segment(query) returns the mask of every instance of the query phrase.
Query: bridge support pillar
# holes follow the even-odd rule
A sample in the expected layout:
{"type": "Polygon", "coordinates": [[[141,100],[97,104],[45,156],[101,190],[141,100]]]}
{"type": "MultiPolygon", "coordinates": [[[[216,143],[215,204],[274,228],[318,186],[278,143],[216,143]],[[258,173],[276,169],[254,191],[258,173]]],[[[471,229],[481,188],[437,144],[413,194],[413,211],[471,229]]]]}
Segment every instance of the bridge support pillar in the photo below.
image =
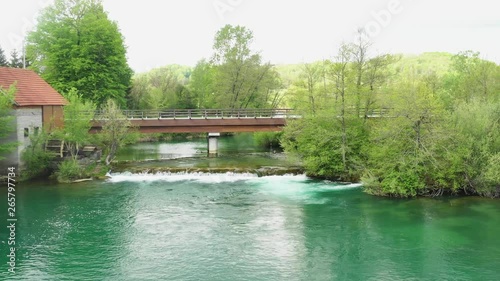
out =
{"type": "Polygon", "coordinates": [[[220,137],[220,133],[208,133],[208,138],[207,136],[208,144],[208,156],[211,157],[217,157],[218,155],[218,138],[220,137]]]}

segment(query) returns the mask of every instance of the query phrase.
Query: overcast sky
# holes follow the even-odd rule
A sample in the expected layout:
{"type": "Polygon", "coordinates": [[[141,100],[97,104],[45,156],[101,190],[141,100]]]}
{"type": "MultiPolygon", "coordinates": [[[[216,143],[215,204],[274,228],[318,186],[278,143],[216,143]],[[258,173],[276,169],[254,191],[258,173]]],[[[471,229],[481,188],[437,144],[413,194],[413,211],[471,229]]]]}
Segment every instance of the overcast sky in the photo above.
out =
{"type": "MultiPolygon", "coordinates": [[[[120,0],[102,0],[110,18],[118,23],[127,45],[129,65],[138,73],[152,68],[174,63],[194,66],[199,59],[210,57],[215,32],[226,24],[246,26],[254,32],[254,50],[260,50],[265,59],[275,64],[307,62],[334,56],[340,43],[353,40],[357,27],[367,27],[375,48],[374,52],[415,53],[434,51],[445,51],[453,53],[469,49],[481,52],[484,58],[500,63],[500,14],[497,0],[352,0],[348,1],[326,0],[120,0]]],[[[37,13],[44,7],[50,4],[52,0],[3,0],[0,5],[0,45],[8,55],[13,48],[21,49],[21,37],[35,25],[37,13]]]]}

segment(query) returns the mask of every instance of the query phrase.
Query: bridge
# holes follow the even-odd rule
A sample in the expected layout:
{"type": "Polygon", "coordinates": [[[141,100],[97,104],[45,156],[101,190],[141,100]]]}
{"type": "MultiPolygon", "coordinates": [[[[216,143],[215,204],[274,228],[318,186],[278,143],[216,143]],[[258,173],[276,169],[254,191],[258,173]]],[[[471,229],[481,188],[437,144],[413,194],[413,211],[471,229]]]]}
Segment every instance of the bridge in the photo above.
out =
{"type": "MultiPolygon", "coordinates": [[[[290,109],[167,109],[163,110],[127,110],[123,111],[124,116],[142,133],[208,133],[208,147],[209,155],[213,154],[217,155],[218,139],[220,133],[233,132],[247,132],[280,131],[286,124],[287,119],[300,117],[297,113],[290,109]]],[[[104,111],[90,112],[94,117],[92,121],[91,133],[98,133],[106,121],[104,111]]],[[[370,118],[388,117],[389,108],[378,108],[376,109],[371,109],[359,117],[370,118]]],[[[348,109],[352,115],[355,109],[348,109]]]]}
{"type": "MultiPolygon", "coordinates": [[[[287,118],[294,118],[293,111],[289,109],[169,109],[167,110],[126,110],[122,112],[135,128],[137,128],[142,133],[208,133],[208,147],[209,155],[216,155],[218,148],[218,139],[220,133],[231,132],[247,132],[280,131],[286,124],[287,118]]],[[[102,111],[95,111],[90,133],[96,133],[100,131],[105,121],[104,115],[102,111]]]]}
{"type": "MultiPolygon", "coordinates": [[[[236,132],[280,131],[286,124],[286,119],[292,117],[296,117],[291,109],[172,109],[168,110],[148,110],[144,111],[132,110],[126,110],[122,112],[141,133],[211,133],[236,132]]],[[[90,132],[95,133],[99,132],[102,128],[103,123],[105,122],[102,111],[96,111],[90,132]]]]}

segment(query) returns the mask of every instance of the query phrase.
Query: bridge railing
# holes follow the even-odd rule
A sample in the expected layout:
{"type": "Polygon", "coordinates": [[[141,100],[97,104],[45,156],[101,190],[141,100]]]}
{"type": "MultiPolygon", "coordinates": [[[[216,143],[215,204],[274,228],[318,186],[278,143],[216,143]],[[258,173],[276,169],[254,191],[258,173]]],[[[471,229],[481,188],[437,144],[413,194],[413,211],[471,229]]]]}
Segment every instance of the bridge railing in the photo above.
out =
{"type": "MultiPolygon", "coordinates": [[[[124,110],[123,113],[128,120],[163,120],[186,119],[232,119],[255,118],[300,118],[301,114],[296,111],[291,109],[166,109],[162,110],[124,110]]],[[[359,112],[361,118],[370,118],[393,117],[393,113],[391,108],[372,108],[368,110],[361,108],[359,112]]],[[[104,120],[104,111],[99,110],[86,113],[93,116],[93,120],[104,120]]],[[[349,107],[346,111],[347,114],[351,114],[355,113],[355,109],[349,107]]]]}
{"type": "MultiPolygon", "coordinates": [[[[289,109],[167,109],[163,110],[124,110],[123,113],[128,120],[149,120],[153,119],[157,120],[168,119],[218,119],[231,118],[235,119],[244,118],[284,118],[293,117],[293,110],[289,109]]],[[[103,120],[104,113],[101,109],[97,111],[93,112],[94,120],[103,120]]]]}

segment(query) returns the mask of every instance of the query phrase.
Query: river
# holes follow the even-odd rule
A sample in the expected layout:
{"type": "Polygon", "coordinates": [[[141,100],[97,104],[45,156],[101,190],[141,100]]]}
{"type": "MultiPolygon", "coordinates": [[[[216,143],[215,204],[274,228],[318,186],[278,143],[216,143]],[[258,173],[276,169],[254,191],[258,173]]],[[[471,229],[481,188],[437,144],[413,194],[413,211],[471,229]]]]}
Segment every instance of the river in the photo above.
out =
{"type": "MultiPolygon", "coordinates": [[[[480,198],[456,198],[400,200],[368,196],[357,183],[349,185],[310,179],[302,175],[258,177],[254,174],[168,173],[153,175],[122,172],[113,174],[109,180],[67,185],[44,182],[19,184],[17,190],[16,275],[7,273],[7,229],[1,226],[0,280],[288,280],[498,280],[500,269],[500,201],[480,198]]],[[[0,223],[7,225],[6,188],[1,188],[0,223]]],[[[252,149],[244,153],[262,161],[275,152],[258,152],[252,149]]],[[[179,143],[162,144],[180,153],[179,143]]],[[[229,161],[222,156],[218,165],[229,161]]],[[[187,155],[191,164],[197,162],[187,155]]]]}

